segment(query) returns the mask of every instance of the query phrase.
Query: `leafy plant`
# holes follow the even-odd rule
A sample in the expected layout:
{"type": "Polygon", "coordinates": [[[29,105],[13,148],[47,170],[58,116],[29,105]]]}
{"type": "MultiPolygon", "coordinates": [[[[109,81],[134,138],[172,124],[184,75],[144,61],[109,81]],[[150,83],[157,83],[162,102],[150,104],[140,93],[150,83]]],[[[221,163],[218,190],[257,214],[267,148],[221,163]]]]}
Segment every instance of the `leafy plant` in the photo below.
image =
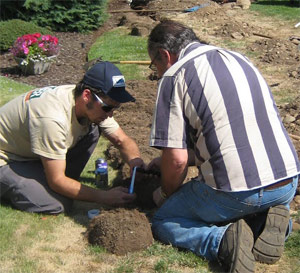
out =
{"type": "Polygon", "coordinates": [[[12,54],[16,57],[22,58],[25,60],[21,63],[26,66],[31,59],[33,61],[38,60],[42,60],[47,61],[47,57],[57,55],[59,51],[58,38],[54,36],[48,35],[42,35],[39,33],[32,34],[26,34],[20,37],[18,37],[11,49],[12,54]]]}
{"type": "Polygon", "coordinates": [[[43,27],[47,27],[54,31],[59,31],[63,32],[67,31],[72,32],[72,31],[79,32],[88,32],[96,29],[103,24],[103,22],[107,19],[106,8],[107,0],[73,0],[67,1],[45,0],[25,0],[15,1],[1,0],[1,18],[6,20],[13,19],[20,19],[43,27]]]}
{"type": "Polygon", "coordinates": [[[78,0],[66,1],[44,0],[27,0],[24,5],[26,11],[21,15],[24,20],[33,22],[41,26],[47,26],[56,31],[63,31],[88,32],[98,28],[107,18],[105,11],[107,0],[78,0]]]}
{"type": "Polygon", "coordinates": [[[48,28],[40,27],[35,24],[31,22],[30,23],[19,19],[15,19],[11,20],[5,21],[0,22],[0,51],[6,51],[10,49],[14,42],[18,37],[28,33],[34,33],[38,32],[42,34],[52,34],[52,33],[48,28]]]}

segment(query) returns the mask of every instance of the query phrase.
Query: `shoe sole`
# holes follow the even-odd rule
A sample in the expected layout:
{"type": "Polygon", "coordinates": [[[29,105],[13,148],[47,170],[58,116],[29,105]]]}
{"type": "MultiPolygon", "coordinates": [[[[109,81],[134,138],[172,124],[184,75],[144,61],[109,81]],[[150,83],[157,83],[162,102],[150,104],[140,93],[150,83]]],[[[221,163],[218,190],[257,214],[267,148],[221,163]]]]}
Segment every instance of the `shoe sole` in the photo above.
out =
{"type": "Polygon", "coordinates": [[[255,269],[255,260],[252,251],[253,245],[254,243],[253,234],[250,227],[249,228],[248,224],[242,219],[238,221],[237,230],[238,237],[237,241],[236,250],[233,256],[233,262],[230,269],[229,273],[254,273],[255,269]]]}
{"type": "Polygon", "coordinates": [[[265,226],[261,234],[256,241],[253,248],[253,254],[256,260],[263,263],[269,264],[273,264],[279,260],[284,250],[285,235],[289,222],[290,217],[288,209],[282,205],[278,205],[280,206],[271,207],[268,212],[265,226]]]}

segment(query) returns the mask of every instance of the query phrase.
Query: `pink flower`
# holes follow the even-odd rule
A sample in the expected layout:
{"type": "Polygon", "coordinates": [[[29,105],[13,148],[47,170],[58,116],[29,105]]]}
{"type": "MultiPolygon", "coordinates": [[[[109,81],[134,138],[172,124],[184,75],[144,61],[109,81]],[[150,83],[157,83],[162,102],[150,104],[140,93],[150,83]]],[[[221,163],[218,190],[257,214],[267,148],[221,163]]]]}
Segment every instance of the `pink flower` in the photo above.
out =
{"type": "Polygon", "coordinates": [[[28,55],[29,51],[28,47],[24,44],[22,46],[24,54],[27,55],[28,55]]]}
{"type": "Polygon", "coordinates": [[[42,42],[41,41],[38,45],[38,47],[42,48],[43,49],[44,49],[44,45],[46,45],[42,42]]]}
{"type": "Polygon", "coordinates": [[[41,36],[41,34],[40,33],[36,33],[32,35],[36,38],[40,38],[41,36]]]}
{"type": "Polygon", "coordinates": [[[11,52],[14,56],[24,58],[29,58],[36,59],[54,55],[57,55],[59,51],[58,41],[57,37],[49,35],[42,35],[39,33],[32,34],[26,34],[22,36],[17,38],[12,47],[11,52]]]}
{"type": "Polygon", "coordinates": [[[49,41],[50,39],[50,35],[43,35],[42,38],[43,41],[49,41]]]}

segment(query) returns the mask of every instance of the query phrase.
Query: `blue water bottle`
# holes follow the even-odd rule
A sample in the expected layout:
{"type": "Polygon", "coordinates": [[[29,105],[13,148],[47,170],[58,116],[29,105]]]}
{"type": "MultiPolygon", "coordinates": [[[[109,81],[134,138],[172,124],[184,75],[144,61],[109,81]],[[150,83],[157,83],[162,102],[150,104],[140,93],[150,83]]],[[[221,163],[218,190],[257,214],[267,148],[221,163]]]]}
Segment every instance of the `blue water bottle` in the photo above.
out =
{"type": "Polygon", "coordinates": [[[108,185],[108,166],[106,160],[102,158],[98,158],[95,162],[95,169],[96,185],[98,188],[103,187],[107,187],[108,185]]]}

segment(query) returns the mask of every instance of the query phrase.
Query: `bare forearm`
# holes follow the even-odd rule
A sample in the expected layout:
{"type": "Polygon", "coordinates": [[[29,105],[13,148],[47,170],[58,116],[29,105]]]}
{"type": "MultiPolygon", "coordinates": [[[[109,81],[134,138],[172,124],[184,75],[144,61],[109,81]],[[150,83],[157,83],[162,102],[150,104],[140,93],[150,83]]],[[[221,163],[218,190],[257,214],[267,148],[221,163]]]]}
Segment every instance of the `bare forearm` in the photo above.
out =
{"type": "Polygon", "coordinates": [[[52,190],[62,195],[72,199],[84,201],[95,202],[101,203],[102,201],[102,194],[100,190],[96,189],[86,186],[75,180],[65,176],[57,180],[50,183],[52,190]]]}
{"type": "Polygon", "coordinates": [[[186,176],[187,170],[187,168],[181,169],[181,168],[176,170],[174,165],[174,167],[171,167],[173,171],[170,171],[170,167],[163,168],[162,171],[162,176],[161,180],[162,186],[163,191],[169,196],[175,192],[180,186],[183,182],[186,176]]]}
{"type": "Polygon", "coordinates": [[[161,160],[161,172],[162,176],[161,178],[162,188],[165,193],[169,196],[173,193],[180,187],[184,180],[186,176],[188,167],[187,160],[187,153],[185,154],[184,150],[181,151],[177,150],[181,154],[184,156],[182,158],[178,157],[178,158],[173,154],[174,150],[170,149],[172,150],[164,150],[161,160]]]}
{"type": "Polygon", "coordinates": [[[65,175],[65,160],[54,160],[41,157],[43,163],[46,176],[49,187],[54,191],[62,195],[70,198],[84,201],[95,202],[108,205],[122,205],[126,203],[131,202],[135,199],[135,194],[128,194],[128,189],[121,187],[116,187],[110,190],[106,191],[101,190],[86,186],[75,180],[66,176],[65,175]]]}
{"type": "Polygon", "coordinates": [[[137,144],[130,138],[129,137],[118,147],[121,155],[124,161],[128,164],[134,159],[142,157],[140,155],[140,153],[137,144]]]}
{"type": "Polygon", "coordinates": [[[142,159],[140,157],[140,153],[137,145],[135,141],[124,133],[124,131],[120,128],[118,128],[115,133],[106,136],[113,144],[119,150],[123,160],[132,168],[134,166],[140,166],[144,164],[142,159]]]}
{"type": "Polygon", "coordinates": [[[132,202],[135,198],[135,194],[128,194],[128,189],[121,187],[116,187],[106,191],[89,187],[80,183],[77,181],[67,177],[65,177],[63,181],[57,181],[53,184],[51,188],[55,191],[60,194],[68,197],[72,199],[78,200],[98,203],[113,206],[123,205],[127,203],[132,202]]]}

